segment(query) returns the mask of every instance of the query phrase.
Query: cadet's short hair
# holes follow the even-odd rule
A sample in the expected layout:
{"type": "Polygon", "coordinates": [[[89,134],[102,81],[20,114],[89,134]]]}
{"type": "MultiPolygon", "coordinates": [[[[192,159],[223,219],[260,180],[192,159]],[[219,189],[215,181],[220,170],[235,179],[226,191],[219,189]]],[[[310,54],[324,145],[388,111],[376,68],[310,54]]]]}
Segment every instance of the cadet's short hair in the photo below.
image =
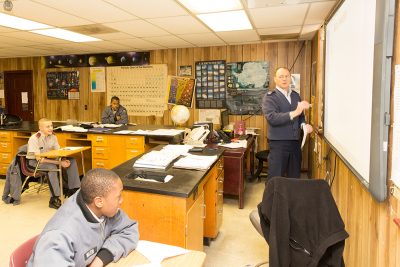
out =
{"type": "Polygon", "coordinates": [[[114,100],[118,101],[119,103],[120,101],[119,97],[115,96],[112,96],[111,100],[109,101],[112,102],[114,100]]]}
{"type": "Polygon", "coordinates": [[[88,204],[92,203],[96,197],[103,197],[107,195],[111,191],[112,187],[116,181],[120,178],[115,172],[101,168],[97,168],[88,171],[83,178],[81,182],[81,195],[85,203],[88,204]]]}
{"type": "Polygon", "coordinates": [[[39,120],[38,123],[39,127],[42,123],[47,122],[52,122],[52,121],[46,118],[43,118],[39,120]]]}

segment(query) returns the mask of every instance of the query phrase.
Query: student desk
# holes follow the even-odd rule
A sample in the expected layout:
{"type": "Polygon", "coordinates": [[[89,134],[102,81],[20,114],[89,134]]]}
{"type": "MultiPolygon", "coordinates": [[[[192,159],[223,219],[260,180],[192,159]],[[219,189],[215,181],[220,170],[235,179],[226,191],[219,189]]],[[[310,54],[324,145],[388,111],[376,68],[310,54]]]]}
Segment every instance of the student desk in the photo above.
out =
{"type": "MultiPolygon", "coordinates": [[[[203,250],[203,237],[216,238],[222,221],[223,193],[223,178],[224,180],[222,149],[204,151],[202,154],[217,155],[219,159],[207,170],[193,170],[169,168],[163,172],[175,176],[168,183],[157,183],[125,178],[125,176],[133,171],[133,164],[138,157],[127,161],[113,169],[121,178],[124,184],[122,209],[127,213],[129,217],[139,222],[139,231],[141,239],[182,247],[193,250],[203,250]]],[[[153,149],[161,149],[160,146],[153,149]]]]}
{"type": "MultiPolygon", "coordinates": [[[[38,157],[42,158],[46,158],[55,159],[61,162],[63,158],[69,157],[75,154],[80,153],[81,155],[82,166],[82,170],[83,174],[85,174],[85,170],[84,165],[85,167],[84,158],[84,154],[83,152],[90,149],[90,147],[81,147],[72,149],[68,148],[62,148],[45,152],[38,154],[38,157]]],[[[59,176],[60,192],[61,203],[65,202],[64,201],[63,186],[62,172],[62,168],[61,164],[59,164],[57,169],[52,170],[46,169],[40,169],[40,166],[35,169],[35,173],[37,171],[55,171],[59,172],[59,176]]]]}
{"type": "MultiPolygon", "coordinates": [[[[189,253],[169,258],[164,260],[161,264],[161,266],[166,267],[199,267],[203,266],[205,259],[206,255],[204,252],[196,251],[190,251],[189,253]]],[[[117,263],[111,263],[106,266],[113,267],[128,267],[150,263],[143,255],[138,252],[134,250],[125,258],[121,258],[117,263]]]]}
{"type": "MultiPolygon", "coordinates": [[[[56,132],[57,139],[61,147],[70,146],[88,146],[92,149],[84,152],[85,166],[81,166],[80,161],[77,161],[80,174],[83,174],[83,168],[89,169],[100,167],[110,169],[136,156],[161,143],[179,143],[182,139],[182,134],[178,134],[174,136],[155,136],[133,135],[127,135],[115,134],[116,131],[125,130],[155,130],[159,128],[174,128],[174,127],[150,125],[138,125],[136,126],[124,126],[101,133],[92,131],[82,133],[74,132],[56,132]]],[[[5,175],[8,167],[10,163],[16,154],[19,147],[26,144],[30,136],[39,130],[37,122],[32,122],[24,121],[20,126],[10,127],[0,127],[0,175],[5,175]]],[[[65,124],[54,122],[54,128],[65,124]]]]}

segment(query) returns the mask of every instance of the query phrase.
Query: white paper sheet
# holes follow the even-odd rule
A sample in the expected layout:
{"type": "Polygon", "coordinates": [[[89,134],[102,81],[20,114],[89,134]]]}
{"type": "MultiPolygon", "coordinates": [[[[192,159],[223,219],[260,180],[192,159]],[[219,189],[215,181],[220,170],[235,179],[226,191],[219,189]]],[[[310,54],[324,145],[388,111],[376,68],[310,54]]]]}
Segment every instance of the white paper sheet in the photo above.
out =
{"type": "Polygon", "coordinates": [[[136,249],[139,252],[149,260],[153,265],[143,265],[146,266],[158,266],[160,265],[155,265],[153,264],[158,264],[162,262],[163,260],[167,258],[184,254],[188,253],[189,251],[183,248],[164,244],[148,241],[143,240],[139,240],[138,245],[136,249]]]}
{"type": "Polygon", "coordinates": [[[236,142],[234,142],[223,144],[221,143],[217,145],[220,146],[230,148],[247,148],[247,140],[240,140],[236,142]]]}

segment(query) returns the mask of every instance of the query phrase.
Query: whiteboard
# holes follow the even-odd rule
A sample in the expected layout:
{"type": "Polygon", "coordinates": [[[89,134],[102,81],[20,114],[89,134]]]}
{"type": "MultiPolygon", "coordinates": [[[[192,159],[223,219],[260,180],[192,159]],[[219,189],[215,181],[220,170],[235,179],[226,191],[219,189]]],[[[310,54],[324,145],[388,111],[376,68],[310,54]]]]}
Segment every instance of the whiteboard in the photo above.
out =
{"type": "Polygon", "coordinates": [[[390,82],[390,66],[393,41],[392,22],[393,16],[390,11],[390,0],[345,0],[326,25],[324,109],[324,136],[327,141],[352,171],[379,201],[386,198],[386,174],[388,129],[385,120],[389,107],[385,105],[389,98],[390,82]]]}

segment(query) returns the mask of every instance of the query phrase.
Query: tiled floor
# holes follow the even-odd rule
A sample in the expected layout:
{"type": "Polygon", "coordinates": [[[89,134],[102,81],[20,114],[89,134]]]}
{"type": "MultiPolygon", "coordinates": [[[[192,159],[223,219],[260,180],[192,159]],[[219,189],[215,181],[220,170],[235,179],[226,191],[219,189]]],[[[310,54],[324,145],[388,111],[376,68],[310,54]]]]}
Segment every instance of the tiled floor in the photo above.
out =
{"type": "MultiPolygon", "coordinates": [[[[268,248],[264,239],[256,231],[249,220],[249,214],[257,205],[261,200],[264,187],[264,182],[260,183],[248,183],[245,192],[245,204],[244,209],[238,209],[238,203],[237,199],[224,199],[224,203],[223,222],[218,237],[213,241],[209,247],[205,246],[203,250],[207,253],[205,267],[223,267],[227,266],[236,267],[248,267],[253,266],[268,259],[268,248]]],[[[40,233],[46,223],[56,210],[48,208],[49,192],[45,191],[38,194],[35,192],[23,194],[21,204],[16,206],[8,205],[1,201],[0,206],[0,266],[8,266],[9,256],[12,251],[20,244],[31,237],[40,233]]],[[[4,180],[0,180],[0,192],[2,193],[4,185],[4,180]]]]}

